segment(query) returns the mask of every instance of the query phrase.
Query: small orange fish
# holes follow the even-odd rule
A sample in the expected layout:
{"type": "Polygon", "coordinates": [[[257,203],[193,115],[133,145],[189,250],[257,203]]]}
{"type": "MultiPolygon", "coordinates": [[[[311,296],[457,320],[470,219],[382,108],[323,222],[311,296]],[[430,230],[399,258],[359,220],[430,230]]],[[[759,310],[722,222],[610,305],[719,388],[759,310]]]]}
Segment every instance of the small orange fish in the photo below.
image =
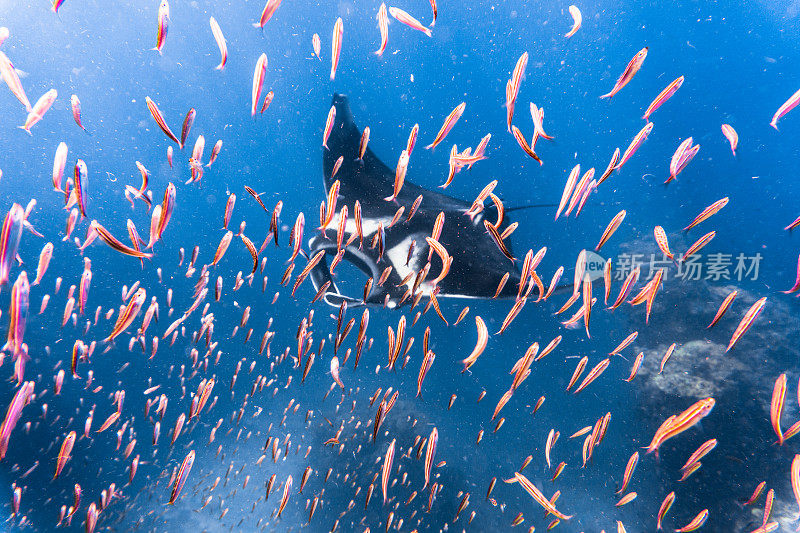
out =
{"type": "Polygon", "coordinates": [[[599,242],[595,248],[595,251],[599,251],[602,246],[603,246],[619,227],[623,221],[626,215],[626,211],[622,210],[616,215],[614,217],[608,225],[602,235],[599,242]]]}
{"type": "Polygon", "coordinates": [[[433,36],[430,28],[425,27],[422,23],[408,13],[396,7],[389,7],[389,12],[396,20],[414,29],[424,33],[429,37],[433,36]]]}
{"type": "Polygon", "coordinates": [[[327,116],[326,122],[323,133],[323,140],[322,145],[327,151],[328,149],[327,142],[332,131],[336,116],[336,107],[332,105],[327,116]]]}
{"type": "Polygon", "coordinates": [[[263,87],[266,70],[268,65],[268,61],[265,53],[262,53],[258,59],[255,67],[252,86],[251,105],[251,116],[255,116],[263,87]]]}
{"type": "Polygon", "coordinates": [[[385,505],[387,500],[388,484],[395,452],[396,439],[393,439],[388,448],[384,458],[381,477],[381,483],[383,494],[383,501],[385,505]]]}
{"type": "Polygon", "coordinates": [[[267,0],[267,1],[262,11],[259,21],[253,24],[254,27],[263,28],[268,21],[270,20],[281,4],[282,0],[267,0]]]}
{"type": "Polygon", "coordinates": [[[174,483],[168,504],[173,505],[179,496],[182,489],[192,468],[195,458],[195,451],[191,449],[183,461],[176,477],[174,483]]]}
{"type": "Polygon", "coordinates": [[[676,92],[681,86],[684,80],[684,76],[680,76],[668,85],[653,101],[648,107],[642,118],[645,120],[649,120],[650,115],[654,112],[676,92]]]}
{"type": "Polygon", "coordinates": [[[715,214],[728,204],[729,198],[725,197],[715,202],[703,210],[683,231],[687,231],[691,229],[702,222],[706,220],[715,214]]]}
{"type": "Polygon", "coordinates": [[[157,35],[157,41],[156,46],[151,50],[158,50],[161,55],[164,46],[168,31],[168,27],[170,22],[170,14],[168,0],[162,0],[159,6],[157,20],[158,20],[157,35]]]}
{"type": "Polygon", "coordinates": [[[320,57],[321,47],[321,41],[319,35],[315,32],[312,37],[312,48],[314,53],[318,58],[321,62],[321,55],[320,57]]]}
{"type": "Polygon", "coordinates": [[[671,492],[666,496],[661,505],[657,515],[657,530],[661,531],[662,527],[661,523],[664,517],[670,509],[675,499],[675,492],[671,492]]]}
{"type": "Polygon", "coordinates": [[[790,476],[793,493],[799,506],[800,504],[800,454],[796,454],[794,457],[791,465],[790,476]]]}
{"type": "Polygon", "coordinates": [[[734,290],[727,296],[720,306],[715,316],[707,327],[708,328],[712,327],[720,320],[732,303],[738,294],[738,291],[734,290]]]}
{"type": "Polygon", "coordinates": [[[569,32],[565,35],[566,39],[571,37],[580,29],[582,22],[582,16],[581,12],[578,7],[574,5],[570,5],[568,9],[570,14],[573,19],[573,25],[569,32]]]}
{"type": "Polygon", "coordinates": [[[786,374],[782,374],[776,379],[772,395],[770,413],[772,426],[778,438],[778,444],[782,445],[784,441],[784,436],[780,426],[780,420],[783,410],[786,391],[786,382],[787,378],[786,374]]]}
{"type": "Polygon", "coordinates": [[[146,97],[146,103],[152,116],[161,129],[168,138],[177,144],[182,148],[182,145],[176,135],[174,134],[166,123],[157,105],[148,97],[146,97]]]}
{"type": "Polygon", "coordinates": [[[770,125],[777,130],[777,121],[797,106],[800,101],[800,90],[798,90],[783,104],[780,107],[775,113],[772,118],[770,125]]]}
{"type": "Polygon", "coordinates": [[[57,464],[53,479],[58,477],[70,456],[74,444],[76,439],[76,431],[70,431],[70,433],[66,436],[58,453],[57,464]]]}
{"type": "Polygon", "coordinates": [[[228,54],[226,40],[215,18],[212,16],[209,21],[213,36],[220,50],[221,58],[219,65],[215,68],[218,70],[222,70],[225,66],[228,54]]]}
{"type": "Polygon", "coordinates": [[[474,364],[485,349],[488,341],[488,330],[484,322],[480,316],[476,316],[476,324],[478,335],[478,339],[475,347],[470,355],[461,362],[465,365],[462,373],[470,368],[474,364]]]}
{"type": "Polygon", "coordinates": [[[381,43],[379,49],[373,53],[379,56],[382,56],[386,48],[388,41],[388,18],[386,5],[382,2],[376,16],[381,37],[381,43]]]}
{"type": "Polygon", "coordinates": [[[706,234],[700,238],[694,243],[690,246],[688,250],[684,253],[680,260],[682,262],[692,255],[697,252],[705,246],[715,237],[716,233],[717,232],[713,231],[706,234]]]}
{"type": "Polygon", "coordinates": [[[610,92],[599,97],[601,98],[610,98],[617,94],[624,86],[628,84],[641,67],[648,53],[648,47],[646,47],[641,50],[631,59],[623,72],[618,79],[610,92]]]}
{"type": "Polygon", "coordinates": [[[705,509],[696,516],[685,526],[681,528],[674,530],[678,533],[687,533],[695,531],[703,526],[708,517],[709,512],[708,509],[705,509]]]}
{"type": "Polygon", "coordinates": [[[438,430],[434,426],[428,439],[425,457],[424,470],[425,482],[423,489],[427,486],[429,482],[431,469],[437,446],[438,440],[438,430]]]}
{"type": "Polygon", "coordinates": [[[710,397],[698,401],[680,414],[669,417],[659,428],[656,432],[650,444],[647,448],[647,453],[655,452],[658,453],[658,448],[669,439],[674,437],[693,426],[710,413],[715,404],[715,399],[710,397]]]}
{"type": "Polygon", "coordinates": [[[330,80],[333,81],[335,77],[338,66],[341,50],[343,34],[343,22],[340,16],[336,21],[333,32],[332,43],[332,58],[330,76],[330,80]]]}
{"type": "Polygon", "coordinates": [[[657,244],[659,248],[669,259],[673,260],[674,256],[670,250],[667,236],[665,231],[663,227],[659,226],[655,226],[654,231],[654,236],[657,244]]]}
{"type": "Polygon", "coordinates": [[[431,149],[436,147],[452,129],[461,117],[467,104],[463,102],[454,108],[445,120],[443,124],[432,143],[425,147],[427,149],[431,149]]]}
{"type": "Polygon", "coordinates": [[[729,142],[732,152],[735,157],[736,151],[738,144],[738,135],[734,128],[728,124],[722,124],[721,129],[723,134],[729,142]]]}
{"type": "Polygon", "coordinates": [[[741,337],[746,332],[763,309],[767,299],[767,297],[762,297],[751,306],[745,314],[733,334],[726,349],[726,352],[730,351],[736,343],[741,337]]]}
{"type": "Polygon", "coordinates": [[[513,483],[518,482],[528,494],[532,496],[534,500],[542,506],[549,513],[554,515],[561,520],[567,520],[573,517],[570,515],[566,515],[556,509],[555,505],[542,494],[542,492],[537,488],[523,475],[516,471],[513,478],[505,481],[508,483],[513,483]]]}

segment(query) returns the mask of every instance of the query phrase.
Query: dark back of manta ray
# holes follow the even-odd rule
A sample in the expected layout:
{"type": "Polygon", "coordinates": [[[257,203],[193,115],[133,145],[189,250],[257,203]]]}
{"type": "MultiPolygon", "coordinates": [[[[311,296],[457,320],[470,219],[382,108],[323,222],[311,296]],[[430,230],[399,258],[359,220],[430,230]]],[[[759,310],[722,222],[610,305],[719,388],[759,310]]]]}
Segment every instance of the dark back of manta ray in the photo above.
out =
{"type": "MultiPolygon", "coordinates": [[[[422,264],[410,265],[420,269],[427,259],[429,247],[424,238],[430,235],[439,212],[445,212],[445,221],[439,241],[453,258],[449,274],[438,284],[440,288],[439,297],[467,297],[490,298],[494,295],[501,280],[506,273],[511,274],[500,297],[512,297],[516,295],[520,277],[519,268],[502,253],[484,227],[484,216],[494,223],[496,219],[496,209],[490,205],[472,220],[464,214],[470,207],[470,203],[421,187],[406,179],[396,201],[384,200],[393,193],[395,172],[380,160],[368,146],[362,162],[358,160],[361,132],[354,122],[347,97],[335,93],[331,102],[336,109],[335,122],[327,144],[329,149],[323,149],[324,184],[327,192],[336,178],[340,181],[339,206],[346,204],[351,215],[356,199],[361,203],[362,218],[391,218],[400,206],[404,206],[407,214],[418,195],[422,195],[423,199],[414,217],[406,223],[404,214],[394,226],[385,229],[385,250],[389,250],[412,237],[416,240],[416,255],[423,257],[422,264]],[[343,162],[334,180],[331,175],[335,162],[342,155],[343,162]]],[[[438,276],[441,263],[434,255],[428,280],[438,276]]],[[[381,271],[391,264],[386,255],[378,265],[381,271]]],[[[501,234],[511,221],[507,215],[498,230],[501,234]]],[[[404,264],[408,247],[406,243],[402,251],[404,264]]],[[[368,249],[366,242],[363,248],[369,253],[378,254],[368,249]]],[[[505,244],[513,256],[510,241],[505,244]]],[[[371,131],[373,138],[378,131],[371,131]]]]}

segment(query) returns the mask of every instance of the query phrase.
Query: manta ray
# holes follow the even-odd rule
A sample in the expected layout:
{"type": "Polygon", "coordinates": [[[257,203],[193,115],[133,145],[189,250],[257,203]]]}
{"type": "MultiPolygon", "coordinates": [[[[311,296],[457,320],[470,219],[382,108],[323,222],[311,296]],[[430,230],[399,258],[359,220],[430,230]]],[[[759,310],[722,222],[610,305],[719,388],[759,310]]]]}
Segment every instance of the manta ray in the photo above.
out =
{"type": "MultiPolygon", "coordinates": [[[[336,179],[340,185],[336,210],[347,204],[349,214],[344,227],[344,243],[349,242],[357,228],[352,215],[356,200],[361,205],[363,244],[357,237],[344,247],[343,259],[374,280],[369,295],[348,296],[341,292],[330,270],[326,255],[337,256],[337,228],[341,211],[337,213],[327,228],[308,241],[312,254],[325,251],[320,262],[309,273],[317,293],[330,281],[322,297],[327,304],[338,307],[344,302],[351,306],[374,304],[394,308],[413,301],[409,296],[417,274],[429,261],[429,246],[425,239],[431,235],[437,216],[444,212],[444,222],[439,240],[452,258],[449,274],[434,286],[432,282],[441,271],[442,263],[436,254],[432,255],[429,275],[416,289],[429,298],[434,289],[436,298],[493,298],[505,274],[509,276],[498,297],[504,298],[516,296],[521,274],[516,264],[501,251],[485,228],[484,217],[495,224],[497,211],[490,199],[485,209],[471,218],[466,214],[472,204],[432,190],[426,189],[406,179],[395,201],[386,201],[393,193],[395,171],[382,162],[368,146],[363,159],[359,159],[361,132],[355,124],[346,95],[334,94],[332,104],[336,111],[334,125],[327,142],[328,149],[323,148],[324,187],[327,195],[336,179]],[[378,246],[369,246],[383,225],[383,250],[378,246]],[[406,215],[419,195],[423,198],[413,216],[408,221],[406,215]],[[389,225],[400,206],[405,206],[405,212],[394,225],[389,225]],[[379,285],[379,279],[388,266],[391,271],[384,283],[379,285]],[[335,163],[341,156],[343,160],[336,176],[332,176],[335,163]]],[[[497,229],[501,234],[511,222],[506,215],[497,229]]],[[[506,241],[507,250],[513,256],[511,245],[506,241]]]]}

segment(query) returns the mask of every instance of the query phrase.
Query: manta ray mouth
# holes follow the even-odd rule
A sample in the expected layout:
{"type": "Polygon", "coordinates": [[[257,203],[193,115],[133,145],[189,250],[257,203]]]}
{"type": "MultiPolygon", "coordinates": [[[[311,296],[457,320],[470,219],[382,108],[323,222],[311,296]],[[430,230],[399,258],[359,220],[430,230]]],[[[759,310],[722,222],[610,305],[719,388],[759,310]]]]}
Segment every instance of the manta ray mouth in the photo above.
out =
{"type": "MultiPolygon", "coordinates": [[[[313,254],[321,250],[326,252],[318,264],[309,274],[312,283],[318,292],[326,283],[330,283],[322,297],[323,301],[329,305],[339,307],[344,301],[350,306],[362,306],[368,303],[384,303],[375,301],[371,297],[366,300],[349,296],[344,294],[334,280],[327,261],[327,255],[336,256],[338,252],[336,242],[326,239],[321,236],[316,236],[309,241],[309,247],[313,254]]],[[[343,247],[344,253],[342,260],[348,262],[373,280],[377,280],[380,274],[375,265],[370,261],[369,257],[356,247],[351,245],[343,247]]],[[[369,296],[374,296],[374,292],[369,296]]]]}

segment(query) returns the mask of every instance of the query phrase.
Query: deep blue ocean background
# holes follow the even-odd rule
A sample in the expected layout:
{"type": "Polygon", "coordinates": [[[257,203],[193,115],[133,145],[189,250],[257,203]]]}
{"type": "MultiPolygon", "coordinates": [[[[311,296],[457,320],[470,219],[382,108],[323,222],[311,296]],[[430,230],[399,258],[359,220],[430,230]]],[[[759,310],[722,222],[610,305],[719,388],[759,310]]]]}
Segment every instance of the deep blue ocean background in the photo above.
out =
{"type": "MultiPolygon", "coordinates": [[[[154,50],[158,1],[66,0],[56,16],[46,0],[0,1],[0,22],[12,35],[0,48],[15,63],[31,103],[51,87],[59,91],[56,103],[29,135],[19,129],[26,112],[9,90],[0,86],[0,211],[37,199],[30,222],[46,239],[24,232],[11,280],[23,269],[34,279],[39,250],[50,240],[56,252],[41,285],[31,288],[31,310],[25,335],[31,354],[25,377],[36,381],[37,398],[25,409],[0,466],[0,494],[6,530],[52,531],[77,482],[84,496],[68,530],[83,530],[87,505],[113,482],[122,493],[99,516],[98,531],[201,531],[326,531],[385,530],[390,511],[399,530],[505,531],[521,511],[525,527],[545,530],[552,519],[517,484],[504,484],[530,454],[532,461],[523,472],[549,496],[559,489],[558,509],[576,517],[557,526],[556,531],[613,531],[621,520],[629,531],[655,531],[655,515],[666,493],[678,495],[664,526],[678,529],[707,507],[706,531],[750,531],[761,525],[764,495],[754,509],[740,505],[763,479],[775,492],[774,520],[793,528],[797,509],[789,481],[789,467],[800,439],[778,446],[768,418],[772,385],[781,372],[789,374],[784,430],[798,418],[798,301],[780,292],[793,286],[800,235],[782,229],[799,215],[796,183],[800,110],[783,117],[777,132],[768,125],[774,111],[800,87],[797,2],[596,2],[580,4],[584,26],[569,40],[569,2],[441,2],[432,39],[390,19],[388,49],[378,58],[377,1],[311,3],[286,0],[263,30],[254,27],[264,2],[170,1],[171,21],[163,55],[154,50]],[[569,282],[579,250],[593,248],[610,219],[623,208],[628,217],[602,251],[604,256],[657,253],[652,227],[664,226],[677,253],[712,229],[717,235],[701,254],[762,255],[757,279],[680,280],[672,269],[646,326],[643,306],[606,311],[599,301],[592,316],[591,335],[560,325],[574,310],[554,318],[566,295],[538,304],[529,302],[505,334],[495,335],[513,302],[440,300],[450,324],[466,304],[471,313],[459,326],[446,326],[431,311],[406,333],[416,339],[407,368],[387,371],[385,331],[415,311],[370,308],[369,334],[375,340],[355,371],[351,359],[341,371],[347,395],[330,389],[331,339],[303,385],[289,358],[270,372],[270,365],[288,346],[295,355],[297,324],[313,310],[313,347],[336,331],[336,309],[309,301],[315,293],[307,281],[293,300],[290,289],[279,285],[289,253],[289,229],[300,211],[306,215],[306,241],[313,233],[323,192],[320,144],[333,92],[348,94],[358,126],[371,126],[370,147],[392,168],[415,122],[421,127],[407,179],[431,189],[445,181],[449,146],[474,146],[489,132],[488,159],[458,174],[447,193],[470,202],[491,179],[508,206],[558,203],[569,171],[576,164],[603,172],[616,146],[623,150],[642,126],[644,109],[669,82],[684,74],[684,86],[652,116],[654,131],[632,159],[592,194],[579,218],[554,219],[554,206],[513,212],[520,226],[511,238],[517,257],[546,245],[549,251],[538,271],[546,283],[560,264],[569,282]],[[62,241],[67,213],[50,180],[54,151],[62,140],[69,146],[66,174],[80,157],[89,167],[88,214],[72,234],[83,239],[92,218],[123,240],[128,217],[146,241],[150,217],[141,201],[132,210],[123,187],[141,183],[134,161],[147,166],[156,203],[170,181],[178,187],[176,209],[152,260],[140,263],[97,242],[85,251],[94,273],[85,316],[60,328],[68,287],[79,282],[84,262],[73,241],[62,241]],[[150,361],[148,344],[190,305],[197,276],[184,276],[193,246],[200,246],[197,269],[214,258],[228,191],[238,195],[230,229],[247,222],[245,233],[260,246],[270,218],[244,190],[246,184],[258,192],[269,210],[282,199],[280,247],[267,247],[266,292],[260,276],[234,293],[235,274],[250,269],[250,255],[237,238],[211,276],[225,279],[222,301],[209,299],[221,361],[192,376],[190,354],[202,307],[191,316],[174,346],[164,339],[150,361]],[[160,320],[147,331],[148,354],[127,345],[134,326],[105,354],[101,341],[114,325],[104,319],[83,333],[97,306],[119,309],[121,288],[137,282],[160,301],[160,320]],[[546,109],[545,128],[556,139],[536,144],[543,166],[526,156],[505,128],[505,85],[521,53],[530,55],[513,122],[530,138],[529,100],[546,109]],[[717,406],[701,424],[663,445],[659,460],[643,452],[661,422],[705,396],[715,396],[717,406]],[[512,381],[508,371],[534,340],[543,345],[563,334],[561,346],[539,363],[502,412],[506,422],[496,434],[491,412],[512,381]],[[579,358],[588,355],[590,369],[634,329],[640,336],[595,383],[577,396],[563,391],[579,358]],[[169,143],[144,105],[152,97],[176,133],[191,106],[198,112],[185,150],[175,150],[174,169],[165,160],[169,143]],[[427,437],[434,425],[440,432],[434,474],[442,488],[429,512],[421,460],[416,460],[415,436],[427,437]],[[214,407],[189,424],[173,446],[168,443],[178,414],[187,411],[201,378],[217,379],[214,407]],[[190,151],[198,133],[206,137],[205,161],[217,138],[225,144],[200,184],[186,184],[190,151]],[[609,430],[586,468],[581,468],[581,439],[568,436],[611,411],[609,430]],[[392,439],[398,440],[390,502],[383,506],[379,478],[367,510],[364,496],[392,439]],[[269,58],[264,89],[276,95],[264,115],[249,116],[253,68],[261,52],[269,58]],[[91,439],[80,438],[63,473],[52,481],[59,445],[71,429],[80,434],[91,407],[96,405],[91,439]],[[399,399],[374,444],[369,437],[378,402],[368,402],[378,388],[400,390],[399,399]],[[157,447],[151,443],[155,405],[145,418],[143,390],[153,385],[170,398],[157,447]],[[689,135],[703,148],[676,181],[664,187],[675,147],[689,135]],[[734,350],[723,353],[730,336],[749,304],[767,295],[766,309],[734,350]],[[178,504],[168,508],[170,474],[192,448],[198,456],[178,504]],[[634,54],[646,45],[650,51],[639,74],[612,100],[601,100],[634,54]],[[629,487],[639,498],[620,509],[614,506],[627,458],[637,449],[643,454],[629,487]],[[76,339],[99,342],[79,381],[69,377],[70,349],[76,339]],[[487,349],[469,373],[459,363],[475,345],[475,314],[485,319],[491,334],[487,349]],[[720,442],[697,473],[681,483],[679,468],[700,444],[713,437],[720,442]],[[415,398],[423,332],[428,325],[436,358],[419,398],[415,398]],[[467,111],[441,146],[425,151],[450,110],[463,101],[467,111]],[[265,497],[265,483],[274,472],[277,486],[291,474],[295,485],[282,517],[274,518],[281,491],[265,497]],[[329,81],[331,32],[337,16],[344,20],[344,38],[336,80],[329,81]],[[687,235],[680,232],[703,208],[726,195],[730,205],[687,235]],[[551,427],[562,433],[551,455],[568,466],[554,483],[543,452],[551,427]],[[112,411],[113,392],[126,390],[122,421],[104,433],[94,432],[112,411]],[[229,60],[223,71],[207,19],[215,16],[228,40],[229,60]],[[725,295],[737,288],[740,295],[717,328],[705,329],[725,295]],[[133,437],[142,462],[131,485],[122,451],[133,437]],[[292,445],[276,464],[263,448],[268,436],[286,440],[292,445]],[[69,95],[78,94],[88,135],[73,123],[69,95]],[[645,352],[645,368],[632,383],[623,382],[638,351],[645,352]],[[230,336],[248,305],[253,337],[230,336]],[[741,137],[735,158],[719,129],[730,123],[741,137]],[[259,374],[275,381],[248,399],[239,424],[236,417],[259,374]],[[661,355],[673,341],[680,345],[663,376],[656,376],[661,355]],[[271,356],[258,356],[258,343],[272,318],[271,356]],[[20,515],[10,517],[13,482],[23,487],[20,515]],[[322,445],[344,422],[344,451],[322,445]],[[53,376],[63,367],[68,373],[61,393],[53,396],[53,376]],[[322,37],[321,61],[312,55],[312,34],[322,37]],[[301,495],[297,491],[306,465],[314,470],[301,495]],[[308,524],[308,501],[317,495],[321,504],[308,524]],[[118,451],[116,433],[124,419],[130,421],[118,451]],[[173,289],[173,317],[167,317],[166,289],[173,289]],[[47,311],[37,314],[44,294],[52,295],[47,311]],[[493,476],[495,506],[484,496],[493,476]],[[87,370],[94,370],[93,390],[84,388],[87,370]],[[243,361],[235,387],[228,390],[238,361],[243,361]],[[470,504],[453,522],[464,493],[470,504]],[[530,412],[541,395],[547,400],[534,417],[530,412]],[[55,278],[64,278],[60,293],[54,294],[55,278]],[[221,418],[213,445],[208,434],[221,418]]],[[[428,0],[409,0],[397,5],[426,23],[432,18],[428,0]]],[[[16,393],[8,356],[0,389],[0,411],[16,393]]],[[[0,292],[1,329],[8,324],[10,284],[0,292]]],[[[343,348],[353,348],[361,309],[349,309],[356,323],[343,348]]]]}

